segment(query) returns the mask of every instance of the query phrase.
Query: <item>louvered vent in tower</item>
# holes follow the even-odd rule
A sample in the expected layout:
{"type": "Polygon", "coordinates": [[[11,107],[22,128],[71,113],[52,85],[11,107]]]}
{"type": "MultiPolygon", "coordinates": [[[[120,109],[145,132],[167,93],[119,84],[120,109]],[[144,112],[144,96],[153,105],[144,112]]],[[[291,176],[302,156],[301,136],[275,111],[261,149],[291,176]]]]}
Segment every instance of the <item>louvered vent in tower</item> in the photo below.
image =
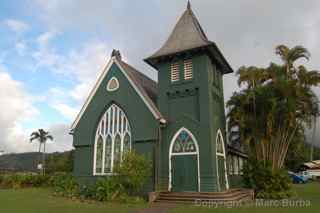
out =
{"type": "Polygon", "coordinates": [[[176,82],[180,80],[179,71],[179,63],[172,63],[171,66],[171,82],[176,82]]]}
{"type": "Polygon", "coordinates": [[[192,60],[190,59],[186,60],[184,62],[184,79],[187,80],[194,78],[193,77],[193,71],[192,60]]]}

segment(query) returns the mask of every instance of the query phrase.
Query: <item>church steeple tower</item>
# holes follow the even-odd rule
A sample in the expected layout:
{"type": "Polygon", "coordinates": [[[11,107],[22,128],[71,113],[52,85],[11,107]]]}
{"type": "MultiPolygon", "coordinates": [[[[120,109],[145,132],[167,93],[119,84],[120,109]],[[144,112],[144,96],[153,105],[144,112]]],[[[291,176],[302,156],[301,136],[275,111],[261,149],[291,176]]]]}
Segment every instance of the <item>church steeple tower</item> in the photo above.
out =
{"type": "Polygon", "coordinates": [[[209,40],[193,11],[191,7],[190,1],[187,2],[187,8],[175,26],[172,32],[167,40],[161,48],[145,60],[147,63],[156,68],[156,64],[166,58],[171,57],[177,54],[188,51],[197,51],[200,49],[204,50],[208,50],[209,56],[218,62],[222,68],[223,73],[229,73],[234,72],[230,66],[223,56],[215,43],[209,40]]]}
{"type": "Polygon", "coordinates": [[[167,40],[162,47],[149,57],[145,61],[158,70],[158,94],[157,105],[162,114],[168,122],[166,126],[161,130],[161,137],[162,141],[159,144],[159,162],[162,165],[159,172],[159,184],[162,188],[159,190],[196,191],[220,191],[228,188],[225,165],[225,159],[220,159],[221,154],[217,156],[217,138],[225,135],[225,119],[222,75],[233,71],[215,43],[209,40],[193,11],[191,7],[190,1],[188,1],[186,9],[178,21],[167,40]],[[178,154],[182,158],[177,159],[173,150],[175,140],[176,136],[181,130],[185,131],[179,140],[187,139],[186,132],[194,136],[194,141],[198,142],[199,149],[193,156],[178,154]],[[179,180],[182,176],[186,180],[179,180]],[[192,164],[189,162],[197,162],[197,164],[192,164]],[[175,171],[178,167],[182,170],[175,171]]]}

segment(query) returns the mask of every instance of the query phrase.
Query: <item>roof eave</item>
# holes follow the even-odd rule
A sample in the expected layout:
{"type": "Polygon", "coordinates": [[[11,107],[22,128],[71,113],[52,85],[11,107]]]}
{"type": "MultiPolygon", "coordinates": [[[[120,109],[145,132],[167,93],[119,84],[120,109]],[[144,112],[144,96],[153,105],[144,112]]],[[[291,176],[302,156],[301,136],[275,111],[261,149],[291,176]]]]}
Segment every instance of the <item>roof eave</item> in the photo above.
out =
{"type": "MultiPolygon", "coordinates": [[[[231,66],[225,58],[224,56],[218,47],[214,42],[209,42],[212,44],[209,46],[213,48],[209,48],[210,52],[212,52],[214,54],[216,53],[218,55],[219,59],[223,60],[222,61],[218,63],[222,63],[220,64],[223,68],[223,74],[227,74],[235,72],[234,71],[231,66]]],[[[214,57],[213,55],[212,57],[214,57]]]]}
{"type": "Polygon", "coordinates": [[[157,62],[155,61],[165,58],[173,57],[174,55],[181,54],[184,52],[195,51],[203,49],[208,49],[211,54],[211,57],[214,58],[214,55],[218,55],[219,59],[223,60],[222,61],[220,65],[224,68],[223,70],[223,74],[227,74],[232,73],[234,72],[232,68],[223,55],[215,43],[210,41],[211,42],[207,45],[205,45],[201,46],[186,50],[182,50],[177,52],[170,53],[162,55],[147,57],[149,58],[144,59],[145,62],[157,70],[157,68],[156,66],[157,62]]]}
{"type": "Polygon", "coordinates": [[[178,51],[161,55],[151,56],[143,60],[145,61],[145,62],[154,68],[157,69],[156,64],[158,63],[155,61],[160,60],[166,58],[174,57],[174,56],[182,54],[187,52],[191,52],[207,48],[212,44],[208,44],[206,45],[200,46],[189,49],[178,51]]]}

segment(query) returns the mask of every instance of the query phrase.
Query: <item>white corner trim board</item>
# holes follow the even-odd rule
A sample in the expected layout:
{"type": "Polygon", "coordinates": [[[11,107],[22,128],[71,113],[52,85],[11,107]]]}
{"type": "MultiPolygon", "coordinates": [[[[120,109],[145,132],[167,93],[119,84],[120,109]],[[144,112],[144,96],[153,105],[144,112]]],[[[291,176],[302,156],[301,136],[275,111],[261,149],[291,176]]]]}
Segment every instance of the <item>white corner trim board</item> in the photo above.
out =
{"type": "Polygon", "coordinates": [[[84,104],[77,116],[71,127],[71,131],[73,131],[76,127],[80,120],[83,114],[86,110],[94,95],[100,86],[103,80],[108,73],[113,64],[115,63],[128,80],[139,96],[143,101],[154,116],[157,120],[161,119],[161,118],[155,110],[142,94],[133,81],[126,73],[123,68],[117,60],[116,56],[112,57],[104,68],[96,83],[91,91],[84,104]]]}

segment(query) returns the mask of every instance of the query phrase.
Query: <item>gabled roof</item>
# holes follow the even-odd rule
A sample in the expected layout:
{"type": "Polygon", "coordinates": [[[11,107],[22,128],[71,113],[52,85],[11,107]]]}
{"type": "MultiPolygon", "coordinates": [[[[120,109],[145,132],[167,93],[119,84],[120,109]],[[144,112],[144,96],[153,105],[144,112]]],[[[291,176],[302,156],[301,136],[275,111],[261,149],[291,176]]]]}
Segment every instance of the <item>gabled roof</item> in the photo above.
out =
{"type": "Polygon", "coordinates": [[[162,47],[152,55],[144,60],[149,64],[154,67],[157,59],[164,57],[169,56],[189,50],[192,50],[204,48],[208,49],[211,55],[223,68],[223,73],[229,73],[233,72],[232,68],[225,59],[218,48],[216,44],[208,39],[197,18],[193,12],[191,8],[189,1],[188,6],[186,10],[181,17],[175,26],[171,34],[168,39],[162,47]]]}
{"type": "Polygon", "coordinates": [[[82,116],[102,82],[105,77],[113,64],[117,65],[140,97],[157,120],[165,124],[165,120],[156,106],[157,90],[157,83],[146,76],[128,64],[123,61],[119,58],[114,56],[110,60],[105,67],[102,73],[99,77],[93,89],[92,89],[81,110],[77,116],[71,127],[71,133],[75,129],[80,120],[82,116]]]}

